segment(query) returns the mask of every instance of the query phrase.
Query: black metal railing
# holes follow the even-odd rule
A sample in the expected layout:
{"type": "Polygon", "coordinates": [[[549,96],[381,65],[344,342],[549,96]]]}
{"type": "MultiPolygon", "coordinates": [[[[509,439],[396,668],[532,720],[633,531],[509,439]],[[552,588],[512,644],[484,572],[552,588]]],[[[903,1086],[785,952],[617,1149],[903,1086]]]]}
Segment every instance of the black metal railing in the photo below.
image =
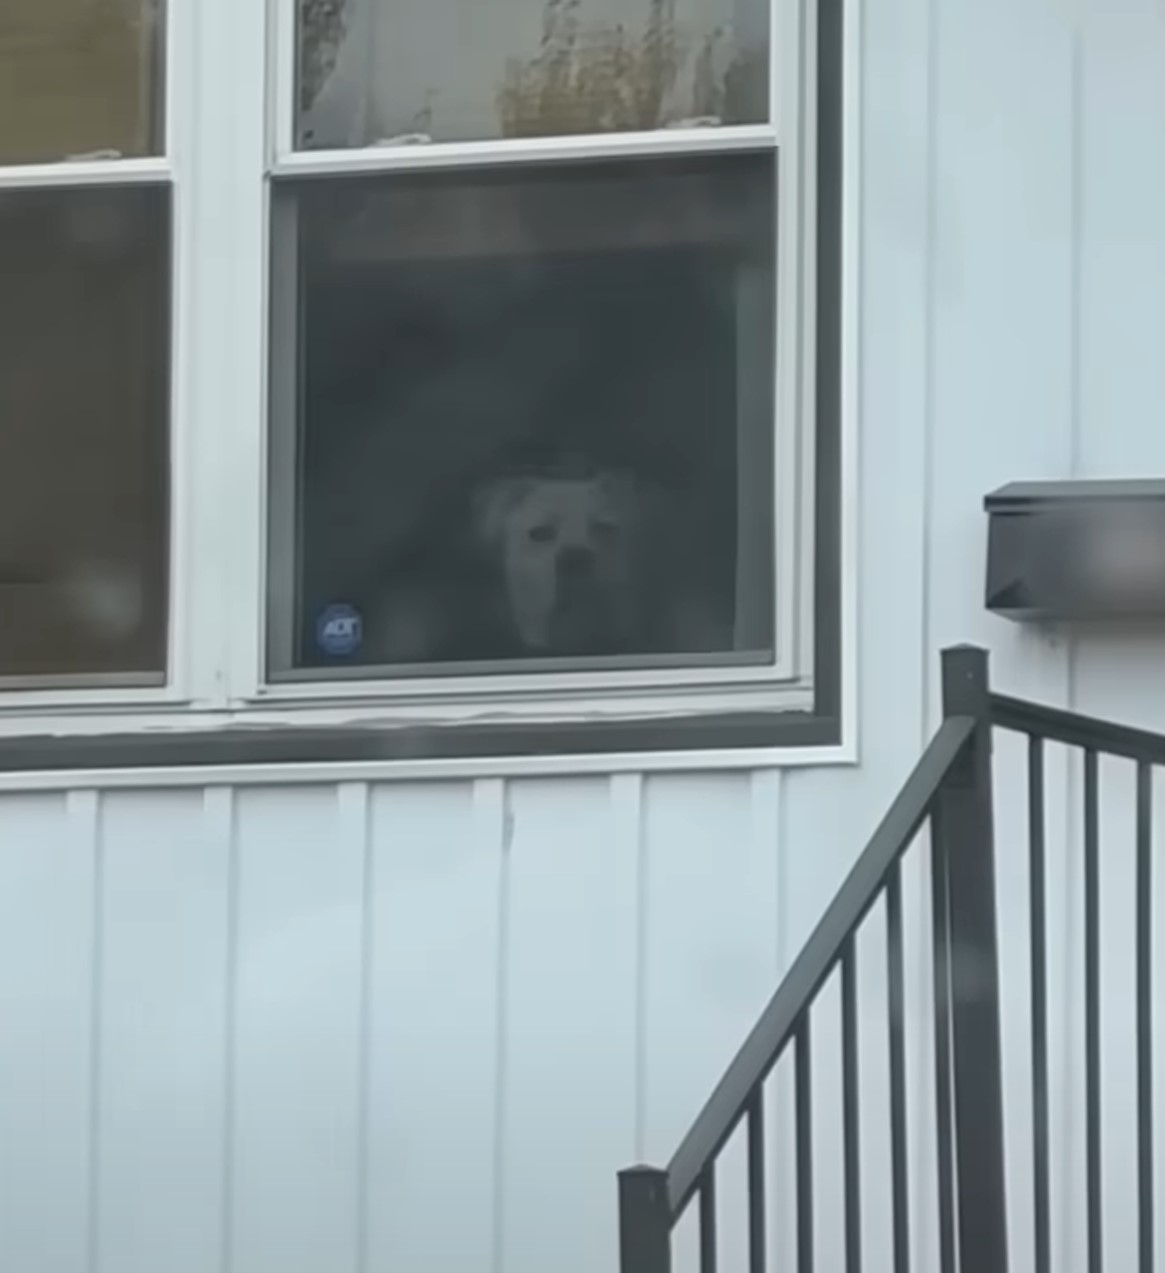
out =
{"type": "MultiPolygon", "coordinates": [[[[1100,757],[1112,757],[1132,764],[1135,776],[1134,819],[1135,882],[1134,929],[1137,1208],[1136,1267],[1139,1273],[1151,1273],[1154,1268],[1154,1174],[1152,906],[1153,767],[1165,765],[1165,736],[1004,696],[991,695],[990,714],[997,727],[1026,736],[1028,747],[1028,847],[1031,992],[1034,1273],[1051,1273],[1050,1139],[1046,901],[1047,897],[1046,744],[1065,745],[1082,760],[1081,795],[1084,911],[1085,1143],[1087,1258],[1088,1273],[1102,1273],[1104,1266],[1101,1127],[1102,1123],[1101,930],[1100,757]]],[[[1132,1267],[1122,1261],[1119,1273],[1132,1267]]]]}
{"type": "Polygon", "coordinates": [[[748,1256],[750,1273],[766,1273],[767,1231],[763,1106],[766,1079],[790,1046],[793,1050],[797,1273],[811,1273],[815,1266],[811,1012],[827,979],[840,972],[845,1273],[860,1273],[863,1261],[856,980],[857,934],[875,904],[884,903],[886,925],[893,1252],[896,1273],[909,1270],[908,1156],[902,882],[902,860],[927,821],[931,831],[940,1237],[941,1273],[954,1273],[956,1248],[962,1270],[1007,1271],[998,987],[994,895],[990,701],[985,653],[961,647],[943,654],[943,724],[666,1168],[632,1167],[619,1174],[621,1273],[671,1273],[673,1229],[693,1199],[698,1199],[701,1273],[716,1273],[717,1257],[716,1171],[721,1151],[742,1123],[747,1141],[748,1256]]]}
{"type": "Polygon", "coordinates": [[[726,1144],[742,1128],[747,1144],[748,1265],[750,1273],[766,1273],[768,1232],[764,1104],[766,1080],[791,1047],[795,1085],[791,1140],[795,1164],[795,1273],[811,1273],[815,1267],[812,1015],[828,979],[840,980],[844,1273],[859,1273],[864,1268],[856,943],[867,916],[879,904],[885,914],[890,1127],[889,1163],[892,1261],[895,1273],[911,1268],[902,883],[903,860],[929,823],[938,1241],[939,1273],[1007,1273],[1009,1263],[1051,1273],[1051,1169],[1049,1100],[1046,745],[1080,755],[1079,837],[1083,859],[1084,1073],[1087,1269],[1103,1273],[1101,950],[1101,756],[1131,763],[1135,777],[1135,1012],[1137,1232],[1136,1273],[1151,1273],[1154,1266],[1153,938],[1152,909],[1153,770],[1165,764],[1165,736],[989,692],[986,652],[964,646],[942,653],[943,724],[666,1168],[632,1167],[619,1173],[620,1273],[671,1273],[673,1230],[693,1199],[698,1199],[700,1273],[717,1271],[717,1167],[726,1144]],[[1028,950],[1030,963],[1031,1102],[1033,1254],[1009,1254],[1005,1173],[991,740],[996,729],[1027,737],[1028,950]]]}

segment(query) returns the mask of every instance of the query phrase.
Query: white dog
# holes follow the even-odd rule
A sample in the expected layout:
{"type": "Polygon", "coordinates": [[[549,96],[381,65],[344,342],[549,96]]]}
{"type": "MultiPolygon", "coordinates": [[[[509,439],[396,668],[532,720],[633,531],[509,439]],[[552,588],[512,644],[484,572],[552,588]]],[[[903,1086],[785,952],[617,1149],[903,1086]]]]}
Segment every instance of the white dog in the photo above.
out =
{"type": "Polygon", "coordinates": [[[642,492],[633,478],[622,473],[587,472],[498,478],[479,493],[475,510],[476,532],[500,568],[509,616],[520,644],[531,654],[598,654],[619,652],[635,641],[638,614],[636,578],[644,513],[642,492]]]}
{"type": "Polygon", "coordinates": [[[731,614],[725,615],[692,579],[676,520],[682,514],[663,489],[625,473],[587,468],[578,463],[541,472],[496,477],[479,488],[468,512],[472,551],[458,574],[443,574],[438,552],[413,583],[391,588],[373,608],[368,658],[398,664],[525,657],[536,658],[717,651],[732,648],[731,614]]]}

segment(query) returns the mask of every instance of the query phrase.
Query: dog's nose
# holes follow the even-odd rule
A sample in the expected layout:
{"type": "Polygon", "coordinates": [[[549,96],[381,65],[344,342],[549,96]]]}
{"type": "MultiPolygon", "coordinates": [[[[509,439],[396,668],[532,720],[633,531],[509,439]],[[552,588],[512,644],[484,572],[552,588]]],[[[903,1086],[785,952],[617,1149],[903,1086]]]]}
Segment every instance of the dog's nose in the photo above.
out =
{"type": "Polygon", "coordinates": [[[562,549],[558,555],[557,566],[559,575],[565,579],[575,580],[587,577],[593,572],[594,558],[592,551],[584,546],[574,545],[562,549]]]}

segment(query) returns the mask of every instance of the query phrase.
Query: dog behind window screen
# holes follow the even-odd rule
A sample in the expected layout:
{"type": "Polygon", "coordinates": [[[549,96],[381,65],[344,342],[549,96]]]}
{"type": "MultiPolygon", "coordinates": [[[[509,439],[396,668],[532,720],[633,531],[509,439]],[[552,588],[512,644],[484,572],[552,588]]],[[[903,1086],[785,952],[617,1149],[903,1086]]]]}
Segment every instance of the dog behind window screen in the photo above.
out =
{"type": "Polygon", "coordinates": [[[370,610],[367,659],[389,663],[610,656],[726,648],[732,636],[701,603],[701,594],[673,570],[678,540],[666,491],[628,469],[606,468],[578,454],[534,464],[504,466],[478,480],[454,536],[392,572],[397,581],[370,610]]]}
{"type": "Polygon", "coordinates": [[[458,262],[455,271],[425,262],[343,276],[330,269],[307,310],[317,324],[308,371],[308,550],[321,554],[306,576],[305,637],[320,606],[337,599],[355,603],[365,616],[365,639],[357,660],[366,665],[725,651],[733,648],[736,459],[733,429],[736,361],[731,301],[708,295],[708,273],[691,254],[558,257],[552,263],[458,262]],[[352,373],[361,366],[374,367],[371,380],[352,373]],[[374,331],[375,349],[359,351],[374,331]]]}
{"type": "Polygon", "coordinates": [[[570,456],[556,469],[498,478],[479,489],[474,502],[473,523],[476,542],[500,579],[496,593],[503,601],[503,621],[514,647],[529,655],[584,656],[622,653],[644,642],[645,625],[640,584],[647,574],[638,558],[644,555],[644,522],[649,516],[646,488],[629,474],[598,469],[570,456]]]}

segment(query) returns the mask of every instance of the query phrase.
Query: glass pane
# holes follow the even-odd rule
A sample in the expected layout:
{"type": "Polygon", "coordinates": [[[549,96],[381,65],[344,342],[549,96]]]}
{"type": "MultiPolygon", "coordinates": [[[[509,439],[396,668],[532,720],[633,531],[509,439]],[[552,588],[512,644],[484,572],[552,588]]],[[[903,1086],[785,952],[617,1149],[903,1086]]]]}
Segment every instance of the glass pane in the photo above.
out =
{"type": "Polygon", "coordinates": [[[773,645],[774,156],[455,175],[276,185],[275,280],[299,294],[275,297],[274,314],[299,313],[275,341],[271,655],[275,675],[305,668],[403,667],[455,671],[507,659],[515,667],[669,664],[771,661],[773,645]]]}
{"type": "Polygon", "coordinates": [[[161,0],[0,0],[0,163],[43,162],[95,154],[137,158],[162,151],[163,79],[161,0]]]}
{"type": "Polygon", "coordinates": [[[165,669],[168,533],[169,195],[165,187],[2,193],[0,199],[0,678],[159,676],[165,669]]]}
{"type": "Polygon", "coordinates": [[[365,146],[392,139],[455,141],[646,130],[697,122],[707,125],[764,122],[768,118],[770,0],[406,0],[301,0],[297,144],[307,148],[365,146]]]}

